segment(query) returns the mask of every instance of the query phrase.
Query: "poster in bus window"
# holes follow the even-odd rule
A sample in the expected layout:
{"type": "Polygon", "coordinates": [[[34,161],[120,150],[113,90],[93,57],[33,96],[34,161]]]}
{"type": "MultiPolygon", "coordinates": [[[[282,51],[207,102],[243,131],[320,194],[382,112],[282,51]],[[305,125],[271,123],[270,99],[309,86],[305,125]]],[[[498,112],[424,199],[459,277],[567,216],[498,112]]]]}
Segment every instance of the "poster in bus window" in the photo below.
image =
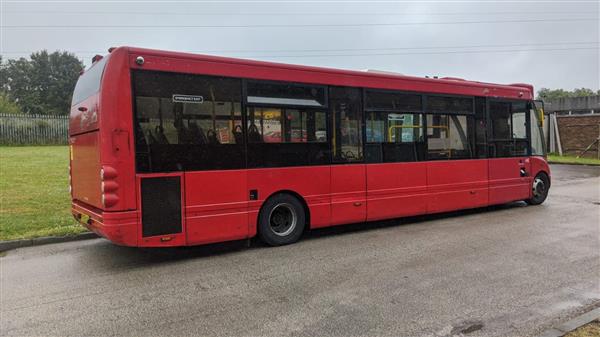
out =
{"type": "Polygon", "coordinates": [[[262,133],[264,142],[281,142],[282,140],[281,110],[263,110],[262,133]]]}
{"type": "Polygon", "coordinates": [[[228,127],[220,127],[222,128],[218,128],[218,138],[220,143],[222,144],[226,144],[230,143],[230,131],[228,127]]]}

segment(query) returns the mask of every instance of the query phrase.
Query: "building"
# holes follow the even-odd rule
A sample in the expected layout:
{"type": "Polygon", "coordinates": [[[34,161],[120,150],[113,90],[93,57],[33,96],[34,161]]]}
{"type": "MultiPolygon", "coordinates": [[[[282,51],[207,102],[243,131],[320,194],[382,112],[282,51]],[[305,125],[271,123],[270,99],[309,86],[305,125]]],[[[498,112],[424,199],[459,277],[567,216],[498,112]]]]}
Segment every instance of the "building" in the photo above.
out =
{"type": "Polygon", "coordinates": [[[581,155],[585,157],[596,158],[600,158],[600,95],[584,97],[552,99],[544,102],[547,122],[545,126],[548,147],[550,152],[561,153],[571,155],[581,155]]]}

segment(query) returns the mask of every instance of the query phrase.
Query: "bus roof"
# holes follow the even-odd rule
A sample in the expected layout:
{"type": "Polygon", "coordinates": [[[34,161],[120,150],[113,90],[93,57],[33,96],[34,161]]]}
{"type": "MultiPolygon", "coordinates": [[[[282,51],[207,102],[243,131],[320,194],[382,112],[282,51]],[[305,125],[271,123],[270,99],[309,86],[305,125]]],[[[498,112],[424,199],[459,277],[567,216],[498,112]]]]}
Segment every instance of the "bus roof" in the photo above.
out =
{"type": "MultiPolygon", "coordinates": [[[[498,84],[475,81],[470,81],[453,77],[427,78],[405,75],[398,73],[383,71],[371,71],[349,70],[261,61],[208,55],[130,47],[119,47],[128,49],[132,66],[135,66],[135,56],[147,56],[194,61],[204,61],[212,64],[235,65],[237,69],[245,69],[244,73],[237,74],[234,68],[226,74],[212,74],[215,75],[247,77],[249,68],[259,68],[289,72],[288,76],[281,75],[277,76],[262,76],[258,75],[254,78],[310,83],[319,83],[331,85],[369,87],[387,89],[394,89],[438,93],[461,94],[494,97],[501,97],[523,99],[533,99],[533,85],[521,83],[507,84],[498,84]],[[385,84],[390,81],[412,83],[412,85],[398,87],[391,84],[385,84]],[[298,77],[293,74],[310,73],[315,75],[314,81],[304,76],[298,77]],[[323,76],[318,75],[326,75],[327,80],[323,80],[323,76]],[[365,80],[372,80],[367,83],[361,83],[365,80]],[[451,93],[447,88],[452,88],[451,93]]],[[[176,68],[175,63],[169,63],[176,68]]],[[[175,68],[170,71],[177,71],[175,68]]],[[[170,70],[166,68],[161,70],[170,70]]]]}

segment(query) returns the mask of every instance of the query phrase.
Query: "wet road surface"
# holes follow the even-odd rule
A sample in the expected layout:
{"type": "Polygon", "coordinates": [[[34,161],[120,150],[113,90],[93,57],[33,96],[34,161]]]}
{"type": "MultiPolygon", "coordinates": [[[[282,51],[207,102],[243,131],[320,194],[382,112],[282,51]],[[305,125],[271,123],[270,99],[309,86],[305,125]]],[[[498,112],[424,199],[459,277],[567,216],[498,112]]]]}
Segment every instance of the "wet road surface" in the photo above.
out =
{"type": "Polygon", "coordinates": [[[354,225],[312,232],[295,245],[273,248],[254,244],[248,249],[243,242],[188,248],[157,250],[119,247],[100,239],[17,249],[0,258],[1,336],[239,336],[449,336],[464,332],[471,336],[533,336],[550,327],[600,303],[600,167],[564,166],[554,165],[553,184],[548,200],[542,206],[526,206],[520,203],[499,207],[385,222],[354,225]]]}

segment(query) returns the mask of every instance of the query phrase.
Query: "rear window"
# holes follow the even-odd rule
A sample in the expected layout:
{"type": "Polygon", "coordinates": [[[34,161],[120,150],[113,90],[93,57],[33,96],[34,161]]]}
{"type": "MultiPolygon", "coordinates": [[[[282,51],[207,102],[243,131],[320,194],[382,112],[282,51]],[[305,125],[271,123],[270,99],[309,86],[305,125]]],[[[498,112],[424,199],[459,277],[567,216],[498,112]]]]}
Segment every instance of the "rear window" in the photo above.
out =
{"type": "Polygon", "coordinates": [[[101,79],[105,65],[106,61],[108,57],[104,57],[81,75],[78,80],[73,93],[72,106],[95,94],[99,91],[101,79]]]}

